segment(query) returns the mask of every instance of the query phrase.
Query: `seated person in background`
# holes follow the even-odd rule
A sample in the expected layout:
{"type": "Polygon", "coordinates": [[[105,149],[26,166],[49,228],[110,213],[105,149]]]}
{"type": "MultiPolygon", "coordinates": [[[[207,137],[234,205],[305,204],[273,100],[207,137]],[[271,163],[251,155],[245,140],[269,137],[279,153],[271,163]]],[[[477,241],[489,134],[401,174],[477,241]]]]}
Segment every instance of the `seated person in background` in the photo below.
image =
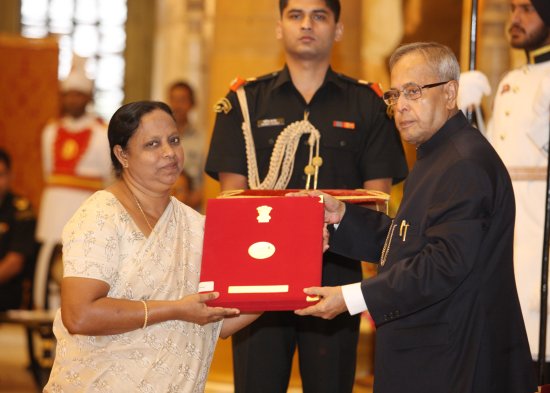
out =
{"type": "Polygon", "coordinates": [[[31,269],[36,250],[34,237],[35,219],[29,200],[14,194],[10,191],[11,173],[11,160],[9,154],[4,150],[0,148],[0,311],[21,308],[23,299],[25,274],[31,269]]]}
{"type": "Polygon", "coordinates": [[[182,170],[176,181],[173,186],[171,191],[171,195],[172,195],[182,202],[189,206],[190,206],[189,202],[193,187],[193,181],[185,170],[182,170]]]}
{"type": "Polygon", "coordinates": [[[169,106],[160,102],[141,101],[122,106],[112,117],[108,129],[111,158],[117,180],[105,190],[98,191],[83,204],[66,225],[62,234],[64,273],[61,290],[61,308],[54,321],[54,332],[58,342],[55,360],[46,392],[99,390],[118,392],[152,391],[159,392],[202,392],[218,336],[226,337],[254,319],[258,315],[239,315],[239,310],[207,306],[204,302],[218,297],[217,293],[198,294],[205,217],[170,195],[170,191],[182,169],[184,155],[176,125],[169,106]]]}

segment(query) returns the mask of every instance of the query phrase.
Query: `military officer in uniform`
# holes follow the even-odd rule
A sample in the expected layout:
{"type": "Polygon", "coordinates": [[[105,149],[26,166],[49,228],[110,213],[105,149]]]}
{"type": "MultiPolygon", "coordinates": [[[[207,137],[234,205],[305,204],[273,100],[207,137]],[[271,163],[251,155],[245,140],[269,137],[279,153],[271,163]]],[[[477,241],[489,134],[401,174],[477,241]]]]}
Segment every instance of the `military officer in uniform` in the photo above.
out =
{"type": "MultiPolygon", "coordinates": [[[[496,92],[492,119],[488,125],[488,137],[507,167],[512,179],[516,201],[515,260],[515,269],[517,286],[533,359],[537,359],[538,354],[540,319],[540,290],[544,221],[550,112],[550,3],[546,0],[511,0],[510,45],[515,48],[524,49],[527,57],[527,64],[508,73],[501,81],[496,92]]],[[[545,373],[545,383],[550,382],[550,366],[545,373]]],[[[550,357],[547,351],[547,362],[550,357]]]]}
{"type": "Polygon", "coordinates": [[[35,219],[29,200],[10,192],[11,158],[5,150],[0,149],[0,311],[30,306],[30,299],[24,298],[24,293],[30,296],[30,291],[25,292],[23,284],[31,284],[25,281],[25,277],[30,277],[29,271],[33,268],[33,261],[36,249],[34,237],[35,219]]]}
{"type": "MultiPolygon", "coordinates": [[[[353,79],[333,71],[329,64],[332,44],[342,38],[343,27],[339,20],[340,2],[333,0],[281,0],[280,5],[281,16],[276,32],[283,45],[286,64],[281,71],[248,81],[237,80],[226,97],[219,101],[216,107],[218,112],[206,165],[206,173],[220,181],[222,190],[235,189],[272,189],[297,188],[350,189],[365,188],[389,192],[392,184],[406,178],[407,168],[399,136],[374,85],[353,79]]],[[[289,312],[267,312],[251,325],[233,336],[233,349],[235,393],[286,392],[288,385],[294,351],[298,349],[303,392],[318,393],[328,392],[339,393],[351,392],[354,382],[359,324],[359,316],[342,315],[331,321],[309,318],[301,319],[289,312]]],[[[323,258],[323,285],[339,285],[360,280],[362,276],[360,263],[327,252],[323,258]]]]}
{"type": "MultiPolygon", "coordinates": [[[[516,201],[515,262],[515,271],[518,290],[533,359],[538,359],[540,316],[540,289],[544,223],[550,110],[550,3],[546,0],[510,0],[510,21],[508,29],[510,44],[513,48],[525,50],[527,63],[523,66],[507,73],[500,82],[496,91],[492,117],[488,123],[487,136],[504,162],[512,178],[516,201]]],[[[479,85],[470,82],[469,75],[462,75],[461,80],[461,90],[475,90],[479,85]]],[[[550,379],[550,368],[547,363],[546,377],[550,379]]],[[[550,355],[547,351],[546,359],[550,361],[550,355]]],[[[550,320],[547,330],[550,331],[550,320]]]]}

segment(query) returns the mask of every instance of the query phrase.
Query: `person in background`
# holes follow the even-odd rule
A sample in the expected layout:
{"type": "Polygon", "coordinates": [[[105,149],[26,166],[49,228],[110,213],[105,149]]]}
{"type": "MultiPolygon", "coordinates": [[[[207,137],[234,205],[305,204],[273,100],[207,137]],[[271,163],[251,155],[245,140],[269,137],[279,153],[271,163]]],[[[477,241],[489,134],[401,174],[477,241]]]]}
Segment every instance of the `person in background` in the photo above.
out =
{"type": "Polygon", "coordinates": [[[393,108],[397,127],[403,139],[417,147],[417,160],[405,183],[403,199],[394,219],[378,212],[346,204],[325,195],[325,222],[339,225],[330,233],[329,250],[354,258],[380,262],[378,274],[370,279],[344,286],[305,289],[306,295],[320,295],[322,300],[315,305],[295,312],[300,315],[313,315],[330,319],[346,311],[353,314],[368,310],[377,326],[374,383],[374,393],[438,393],[445,392],[468,393],[532,393],[538,390],[515,284],[513,263],[514,195],[510,177],[497,153],[481,133],[470,125],[456,103],[460,70],[457,59],[449,48],[441,44],[419,42],[400,47],[390,56],[391,89],[384,93],[385,102],[393,108]]]}
{"type": "Polygon", "coordinates": [[[114,114],[109,124],[109,138],[112,163],[116,174],[116,181],[107,188],[93,194],[75,213],[63,230],[63,257],[64,269],[61,304],[54,321],[54,332],[57,339],[57,350],[53,367],[45,392],[102,390],[116,392],[137,392],[142,391],[194,393],[203,391],[218,336],[226,337],[255,318],[257,314],[239,314],[239,310],[207,306],[206,301],[217,298],[218,292],[198,294],[205,217],[169,194],[182,169],[184,155],[175,121],[168,105],[160,102],[141,101],[122,106],[114,114]]]}
{"type": "MultiPolygon", "coordinates": [[[[392,184],[406,178],[407,170],[402,145],[394,125],[386,112],[386,106],[376,91],[376,86],[337,73],[329,66],[333,44],[342,38],[343,26],[340,20],[340,2],[336,0],[280,0],[280,18],[275,32],[282,44],[286,63],[283,70],[247,81],[239,80],[232,85],[232,91],[216,105],[217,115],[206,166],[207,174],[220,181],[221,189],[281,189],[288,188],[351,189],[366,188],[389,193],[392,184]],[[283,156],[281,167],[271,165],[283,156]]],[[[360,316],[342,315],[329,322],[314,318],[299,318],[291,312],[268,312],[232,337],[235,393],[281,393],[287,391],[294,353],[297,347],[303,391],[307,393],[351,393],[354,383],[360,316]]],[[[323,260],[322,281],[324,285],[338,285],[359,281],[362,277],[361,265],[355,261],[327,252],[323,260]]]]}
{"type": "Polygon", "coordinates": [[[188,204],[191,195],[191,191],[193,186],[193,182],[192,180],[185,170],[182,170],[176,181],[173,186],[171,191],[171,195],[175,196],[177,199],[186,204],[188,204]]]}
{"type": "Polygon", "coordinates": [[[0,148],[0,311],[30,307],[30,299],[25,299],[24,295],[30,296],[30,292],[23,287],[31,283],[25,283],[26,276],[30,277],[29,270],[33,268],[36,246],[34,237],[35,223],[35,217],[29,200],[13,193],[10,188],[11,182],[11,158],[6,150],[0,148]]]}
{"type": "MultiPolygon", "coordinates": [[[[508,30],[510,44],[513,48],[525,50],[527,64],[506,74],[500,82],[495,96],[492,116],[487,126],[487,137],[505,164],[511,176],[516,200],[515,257],[515,271],[517,287],[533,359],[537,360],[539,353],[540,312],[540,285],[541,279],[547,170],[550,115],[550,3],[546,0],[510,0],[510,20],[508,30]]],[[[467,97],[472,92],[479,91],[484,82],[468,73],[461,75],[461,89],[467,97]]],[[[544,375],[544,383],[550,383],[550,352],[547,351],[544,375]]],[[[470,101],[466,98],[463,105],[479,105],[479,100],[470,101]]],[[[546,329],[550,333],[550,318],[546,329]]]]}
{"type": "Polygon", "coordinates": [[[181,142],[185,152],[184,169],[192,180],[192,188],[186,203],[197,210],[201,210],[203,201],[203,186],[206,137],[204,133],[194,127],[190,120],[190,113],[196,104],[194,91],[190,84],[184,81],[176,81],[170,85],[168,93],[169,100],[169,104],[176,120],[177,127],[181,137],[181,142]]]}
{"type": "Polygon", "coordinates": [[[106,126],[102,119],[86,110],[92,99],[93,83],[85,74],[84,59],[75,57],[72,69],[67,78],[60,83],[61,117],[49,122],[42,133],[42,162],[45,187],[42,195],[37,225],[36,238],[41,243],[37,265],[35,283],[35,307],[44,308],[48,300],[44,296],[50,264],[61,238],[62,228],[77,209],[88,197],[111,181],[111,168],[106,126]]]}

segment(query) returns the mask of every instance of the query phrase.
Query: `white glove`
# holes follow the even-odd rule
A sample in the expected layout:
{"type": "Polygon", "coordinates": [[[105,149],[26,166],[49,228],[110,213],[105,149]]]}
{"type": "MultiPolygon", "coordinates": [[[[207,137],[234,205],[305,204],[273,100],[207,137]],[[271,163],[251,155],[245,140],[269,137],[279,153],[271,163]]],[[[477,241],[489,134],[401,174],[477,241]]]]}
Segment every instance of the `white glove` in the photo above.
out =
{"type": "Polygon", "coordinates": [[[460,74],[459,87],[457,102],[458,107],[465,113],[468,108],[480,106],[483,95],[487,95],[491,94],[491,88],[488,79],[482,72],[476,70],[474,71],[467,71],[460,74]]]}

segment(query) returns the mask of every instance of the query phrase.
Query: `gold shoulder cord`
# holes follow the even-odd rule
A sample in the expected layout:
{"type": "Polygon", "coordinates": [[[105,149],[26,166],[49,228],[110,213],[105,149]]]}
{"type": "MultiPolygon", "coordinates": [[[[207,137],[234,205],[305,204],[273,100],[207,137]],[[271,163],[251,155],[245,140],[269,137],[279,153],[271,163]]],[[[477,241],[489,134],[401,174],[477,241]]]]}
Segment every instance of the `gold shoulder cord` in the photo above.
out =
{"type": "Polygon", "coordinates": [[[310,149],[308,165],[304,169],[307,179],[305,188],[309,189],[312,175],[314,179],[313,189],[317,189],[317,183],[319,168],[322,164],[322,159],[319,155],[319,149],[320,133],[308,120],[309,113],[305,111],[303,120],[294,122],[288,125],[278,136],[270,159],[270,163],[268,173],[263,181],[260,181],[257,164],[256,152],[252,133],[250,117],[244,87],[240,86],[236,91],[244,120],[242,126],[246,150],[248,173],[248,182],[250,189],[285,189],[290,179],[294,165],[295,156],[301,136],[305,134],[310,134],[308,141],[310,149]]]}

